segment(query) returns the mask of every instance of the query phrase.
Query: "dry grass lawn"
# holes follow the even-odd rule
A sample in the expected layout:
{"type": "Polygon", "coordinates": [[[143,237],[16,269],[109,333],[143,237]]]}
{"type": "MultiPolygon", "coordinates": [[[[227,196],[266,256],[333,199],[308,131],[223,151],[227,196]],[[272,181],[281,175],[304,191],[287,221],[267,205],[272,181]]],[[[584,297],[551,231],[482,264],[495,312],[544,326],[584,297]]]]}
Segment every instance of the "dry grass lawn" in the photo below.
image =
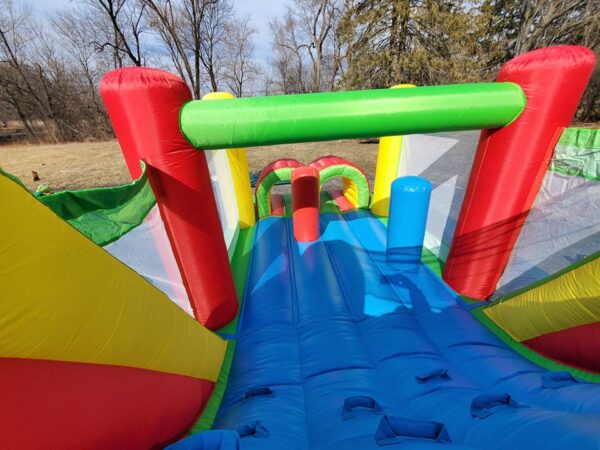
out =
{"type": "MultiPolygon", "coordinates": [[[[106,142],[58,144],[54,145],[13,145],[0,147],[0,168],[20,178],[30,190],[35,191],[40,184],[44,184],[54,191],[113,186],[130,182],[129,175],[117,141],[106,142]],[[32,171],[38,172],[40,181],[33,181],[32,171]]],[[[305,164],[321,156],[333,154],[346,158],[361,166],[371,180],[374,174],[377,150],[377,144],[352,141],[323,142],[252,148],[248,150],[249,169],[253,172],[259,171],[268,163],[279,158],[295,158],[305,164]]]]}

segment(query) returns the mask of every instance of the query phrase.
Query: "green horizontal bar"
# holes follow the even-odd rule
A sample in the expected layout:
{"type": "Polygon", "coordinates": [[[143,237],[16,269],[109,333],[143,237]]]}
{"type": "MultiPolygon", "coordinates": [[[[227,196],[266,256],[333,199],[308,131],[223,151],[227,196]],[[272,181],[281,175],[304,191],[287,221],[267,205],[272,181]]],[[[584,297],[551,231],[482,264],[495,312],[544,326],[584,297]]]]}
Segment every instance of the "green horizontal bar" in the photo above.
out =
{"type": "Polygon", "coordinates": [[[513,83],[479,83],[422,87],[407,89],[389,89],[272,96],[204,101],[200,100],[190,101],[183,106],[180,113],[180,128],[193,147],[204,149],[231,148],[342,139],[388,136],[430,132],[504,127],[519,116],[525,106],[526,98],[520,87],[513,83]]]}

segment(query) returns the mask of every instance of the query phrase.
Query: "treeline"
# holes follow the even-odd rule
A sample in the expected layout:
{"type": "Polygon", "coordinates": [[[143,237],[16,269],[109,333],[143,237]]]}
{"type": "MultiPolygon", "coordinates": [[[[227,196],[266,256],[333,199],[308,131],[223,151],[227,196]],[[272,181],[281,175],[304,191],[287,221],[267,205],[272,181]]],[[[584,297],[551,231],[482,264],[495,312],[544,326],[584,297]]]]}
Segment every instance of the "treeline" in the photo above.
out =
{"type": "MultiPolygon", "coordinates": [[[[482,1],[350,0],[290,0],[286,13],[270,23],[273,53],[269,61],[257,61],[255,53],[256,32],[248,19],[237,16],[230,0],[83,0],[43,18],[28,5],[9,0],[0,0],[0,129],[17,125],[30,140],[58,142],[110,138],[112,131],[98,93],[99,82],[104,74],[113,69],[131,65],[160,67],[178,73],[189,85],[196,98],[209,91],[226,90],[238,96],[386,87],[400,83],[424,85],[491,80],[503,62],[527,50],[560,43],[581,44],[600,52],[600,11],[595,0],[486,0],[482,1]]],[[[600,75],[597,69],[578,111],[578,120],[600,121],[600,75]]]]}

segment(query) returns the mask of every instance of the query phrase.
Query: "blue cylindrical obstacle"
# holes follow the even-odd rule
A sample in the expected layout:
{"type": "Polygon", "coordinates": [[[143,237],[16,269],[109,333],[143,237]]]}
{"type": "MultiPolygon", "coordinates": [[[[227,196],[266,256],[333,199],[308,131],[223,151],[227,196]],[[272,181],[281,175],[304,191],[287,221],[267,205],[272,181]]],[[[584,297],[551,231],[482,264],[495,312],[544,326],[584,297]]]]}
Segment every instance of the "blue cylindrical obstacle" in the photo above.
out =
{"type": "Polygon", "coordinates": [[[431,192],[431,183],[424,178],[413,176],[407,176],[396,179],[391,186],[390,208],[387,233],[387,260],[389,265],[400,270],[415,268],[420,263],[431,192]]]}

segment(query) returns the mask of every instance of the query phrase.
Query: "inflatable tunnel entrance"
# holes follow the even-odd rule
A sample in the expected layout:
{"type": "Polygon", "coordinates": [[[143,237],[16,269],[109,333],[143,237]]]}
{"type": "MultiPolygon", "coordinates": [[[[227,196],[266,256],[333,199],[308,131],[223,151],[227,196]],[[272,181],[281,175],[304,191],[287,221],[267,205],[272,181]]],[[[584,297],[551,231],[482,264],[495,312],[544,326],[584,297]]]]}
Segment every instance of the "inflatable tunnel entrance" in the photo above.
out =
{"type": "Polygon", "coordinates": [[[317,159],[310,163],[310,166],[315,168],[319,171],[321,188],[328,181],[336,177],[341,177],[343,181],[343,188],[341,192],[332,191],[331,193],[333,198],[343,211],[356,208],[368,208],[370,200],[370,186],[367,177],[360,167],[350,161],[340,157],[332,155],[328,155],[317,159]]]}

